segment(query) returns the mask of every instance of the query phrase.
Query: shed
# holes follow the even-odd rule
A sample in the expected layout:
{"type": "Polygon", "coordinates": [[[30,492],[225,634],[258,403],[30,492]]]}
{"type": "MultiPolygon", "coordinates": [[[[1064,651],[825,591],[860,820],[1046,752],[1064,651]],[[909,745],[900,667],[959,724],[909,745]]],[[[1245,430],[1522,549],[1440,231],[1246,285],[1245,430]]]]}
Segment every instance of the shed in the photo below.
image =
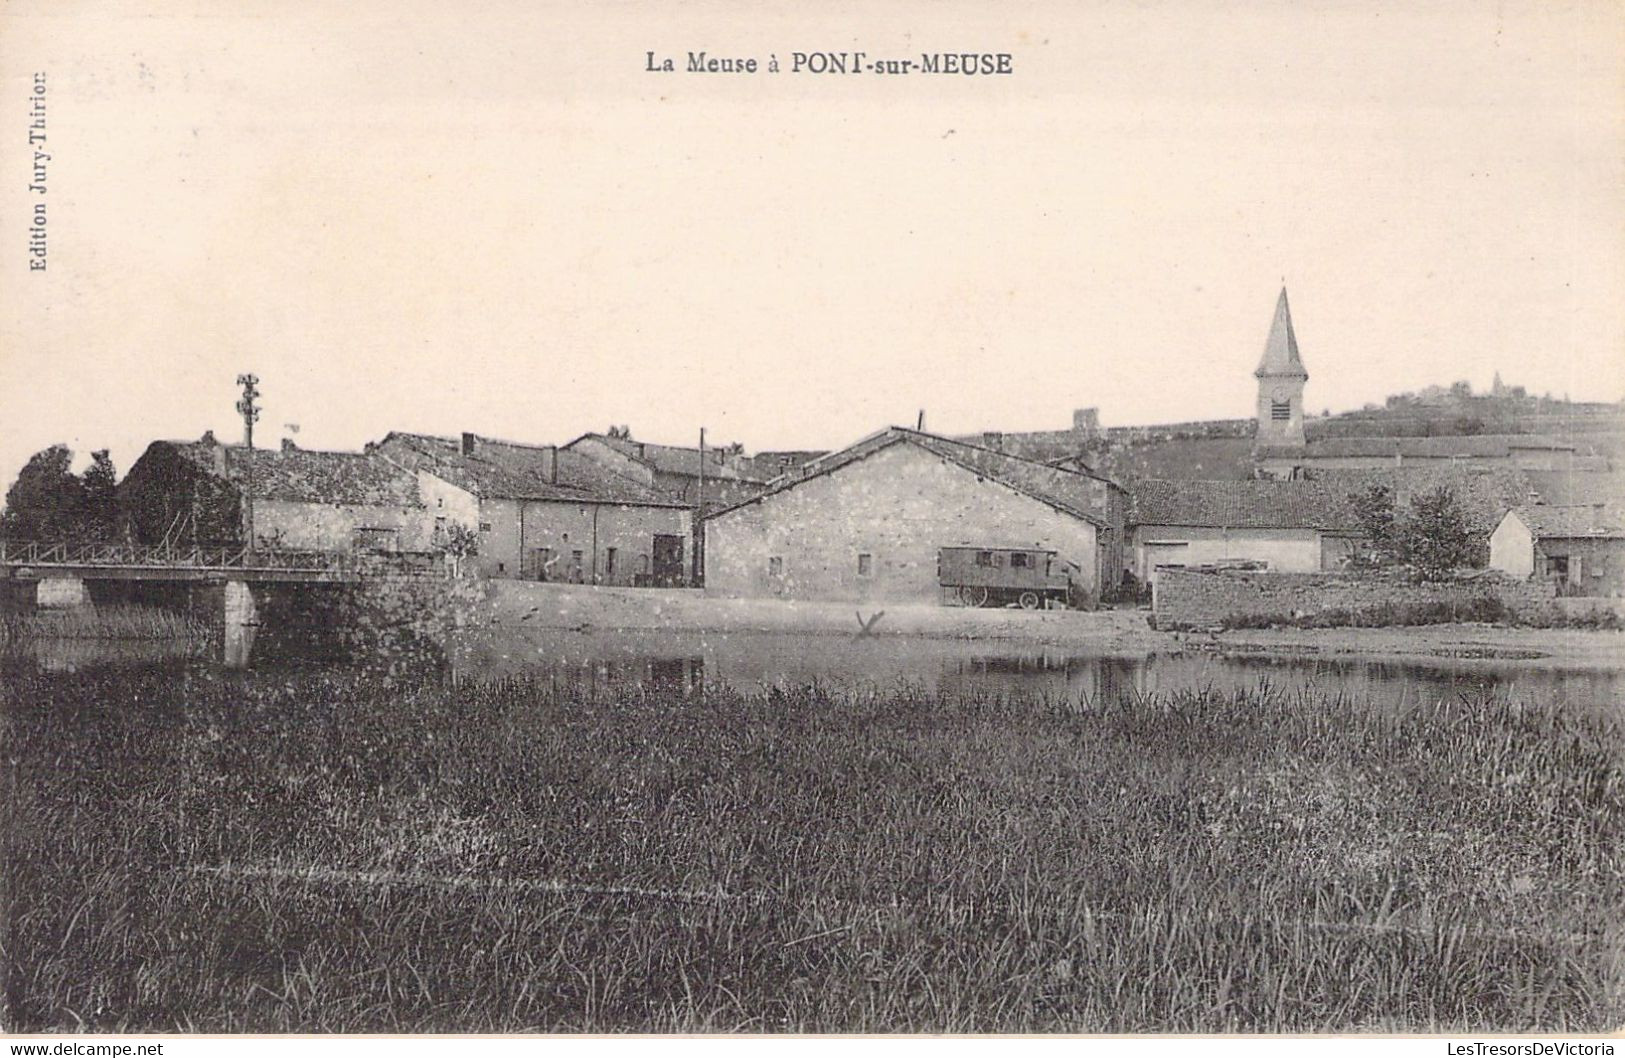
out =
{"type": "Polygon", "coordinates": [[[1509,510],[1490,538],[1490,566],[1518,577],[1540,577],[1555,581],[1561,596],[1625,596],[1625,507],[1601,503],[1584,505],[1525,505],[1509,510]]]}

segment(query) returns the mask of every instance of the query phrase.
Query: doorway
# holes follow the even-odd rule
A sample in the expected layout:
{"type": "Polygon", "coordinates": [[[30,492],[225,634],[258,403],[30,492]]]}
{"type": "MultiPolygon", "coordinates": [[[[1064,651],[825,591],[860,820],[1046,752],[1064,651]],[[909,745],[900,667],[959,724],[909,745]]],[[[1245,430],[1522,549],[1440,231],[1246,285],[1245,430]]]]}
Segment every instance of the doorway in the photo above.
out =
{"type": "Polygon", "coordinates": [[[652,574],[655,585],[661,587],[673,587],[682,586],[684,582],[684,541],[681,535],[656,534],[653,538],[652,559],[652,574]]]}

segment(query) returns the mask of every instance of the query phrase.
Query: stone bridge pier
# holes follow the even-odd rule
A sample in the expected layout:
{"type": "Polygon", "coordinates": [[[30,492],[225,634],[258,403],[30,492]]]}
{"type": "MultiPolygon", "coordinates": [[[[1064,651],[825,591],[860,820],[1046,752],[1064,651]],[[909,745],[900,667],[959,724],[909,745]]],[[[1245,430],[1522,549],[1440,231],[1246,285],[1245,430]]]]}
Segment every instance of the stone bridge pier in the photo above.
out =
{"type": "Polygon", "coordinates": [[[250,657],[259,625],[259,615],[253,591],[245,580],[229,580],[222,586],[223,604],[223,662],[229,667],[245,667],[250,657]]]}

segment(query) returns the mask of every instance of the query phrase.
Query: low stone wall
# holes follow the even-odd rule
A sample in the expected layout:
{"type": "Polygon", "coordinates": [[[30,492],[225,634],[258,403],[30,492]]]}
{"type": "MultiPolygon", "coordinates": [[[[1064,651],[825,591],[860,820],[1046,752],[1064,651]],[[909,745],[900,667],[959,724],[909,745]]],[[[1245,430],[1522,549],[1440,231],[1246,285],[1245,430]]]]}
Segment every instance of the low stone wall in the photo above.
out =
{"type": "Polygon", "coordinates": [[[1155,624],[1158,629],[1257,627],[1273,623],[1341,625],[1413,624],[1476,619],[1499,610],[1521,619],[1543,622],[1557,614],[1551,583],[1514,579],[1498,573],[1484,573],[1444,583],[1420,584],[1398,574],[1308,573],[1276,573],[1230,570],[1164,570],[1159,571],[1153,602],[1155,624]]]}

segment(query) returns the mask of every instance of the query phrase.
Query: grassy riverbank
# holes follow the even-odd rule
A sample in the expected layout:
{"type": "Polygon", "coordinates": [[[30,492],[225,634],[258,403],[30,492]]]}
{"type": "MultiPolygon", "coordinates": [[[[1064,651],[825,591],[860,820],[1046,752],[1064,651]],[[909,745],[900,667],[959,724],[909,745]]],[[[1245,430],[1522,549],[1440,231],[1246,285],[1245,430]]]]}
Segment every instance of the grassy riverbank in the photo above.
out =
{"type": "Polygon", "coordinates": [[[1622,1023],[1620,922],[1625,921],[1625,737],[1617,718],[1501,701],[1457,701],[1398,714],[1314,695],[1173,695],[1084,711],[1069,702],[928,698],[900,686],[882,693],[633,693],[594,702],[534,681],[409,686],[335,674],[202,676],[125,671],[72,677],[9,676],[4,679],[5,1027],[158,1030],[1317,1030],[1350,1029],[1598,1031],[1622,1023]]]}

